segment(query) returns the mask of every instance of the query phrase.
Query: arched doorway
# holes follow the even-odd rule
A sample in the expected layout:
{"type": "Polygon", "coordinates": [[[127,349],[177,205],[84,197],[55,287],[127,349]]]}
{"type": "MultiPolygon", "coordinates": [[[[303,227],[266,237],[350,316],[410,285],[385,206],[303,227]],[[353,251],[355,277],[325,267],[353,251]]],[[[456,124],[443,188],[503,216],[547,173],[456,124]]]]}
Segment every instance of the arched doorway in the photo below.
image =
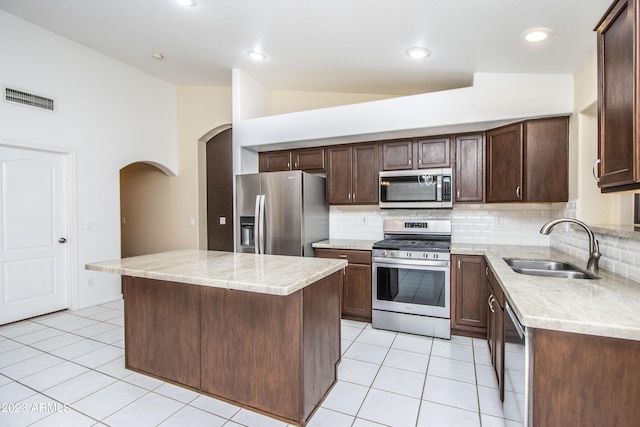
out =
{"type": "Polygon", "coordinates": [[[232,129],[229,128],[215,135],[206,142],[206,179],[207,201],[207,250],[234,251],[233,184],[232,138],[232,129]]]}

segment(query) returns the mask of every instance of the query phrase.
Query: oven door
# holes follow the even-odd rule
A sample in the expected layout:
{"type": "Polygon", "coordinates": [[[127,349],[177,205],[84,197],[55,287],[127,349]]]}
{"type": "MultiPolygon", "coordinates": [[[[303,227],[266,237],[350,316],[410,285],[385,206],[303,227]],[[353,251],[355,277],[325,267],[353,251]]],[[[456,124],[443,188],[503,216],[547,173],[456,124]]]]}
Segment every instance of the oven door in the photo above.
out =
{"type": "Polygon", "coordinates": [[[418,262],[411,260],[405,260],[381,258],[374,258],[372,267],[373,283],[372,295],[373,309],[450,319],[450,261],[440,261],[418,262]]]}

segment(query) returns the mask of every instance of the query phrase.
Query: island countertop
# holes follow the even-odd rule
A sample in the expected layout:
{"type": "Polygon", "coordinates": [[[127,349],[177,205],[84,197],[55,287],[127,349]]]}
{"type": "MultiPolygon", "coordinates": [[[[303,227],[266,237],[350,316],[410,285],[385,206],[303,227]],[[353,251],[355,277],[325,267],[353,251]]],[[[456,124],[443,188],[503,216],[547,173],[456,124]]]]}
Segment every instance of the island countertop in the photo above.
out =
{"type": "Polygon", "coordinates": [[[129,276],[244,291],[283,296],[289,295],[347,266],[347,262],[342,260],[272,255],[259,255],[242,253],[200,250],[180,250],[86,264],[85,269],[129,276]]]}

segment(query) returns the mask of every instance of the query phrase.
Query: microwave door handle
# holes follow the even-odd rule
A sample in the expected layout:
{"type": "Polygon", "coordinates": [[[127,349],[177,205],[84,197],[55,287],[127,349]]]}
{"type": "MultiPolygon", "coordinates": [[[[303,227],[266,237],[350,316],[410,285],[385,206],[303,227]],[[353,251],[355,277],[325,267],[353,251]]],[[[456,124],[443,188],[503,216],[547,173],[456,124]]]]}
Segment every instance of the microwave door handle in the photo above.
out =
{"type": "Polygon", "coordinates": [[[437,180],[436,201],[441,202],[442,200],[442,185],[443,187],[442,178],[442,174],[438,174],[437,176],[437,180]]]}

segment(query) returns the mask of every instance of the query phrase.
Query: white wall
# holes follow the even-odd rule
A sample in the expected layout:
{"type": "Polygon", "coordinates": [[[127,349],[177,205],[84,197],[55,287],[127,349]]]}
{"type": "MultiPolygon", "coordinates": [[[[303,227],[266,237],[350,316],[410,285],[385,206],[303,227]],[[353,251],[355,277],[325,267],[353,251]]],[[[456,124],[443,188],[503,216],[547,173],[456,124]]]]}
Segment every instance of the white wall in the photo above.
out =
{"type": "Polygon", "coordinates": [[[60,109],[54,113],[0,102],[0,139],[24,146],[38,145],[75,153],[75,179],[70,188],[77,202],[72,215],[78,222],[70,225],[77,237],[75,241],[69,240],[77,255],[72,261],[75,267],[71,273],[79,308],[115,299],[120,296],[120,278],[116,275],[84,271],[84,263],[120,258],[119,172],[122,167],[137,161],[147,161],[163,166],[172,173],[177,173],[176,132],[176,100],[175,87],[89,49],[0,11],[0,84],[55,98],[60,109]],[[88,278],[95,279],[92,287],[87,286],[88,278]],[[94,226],[89,230],[84,226],[88,221],[94,226]]]}
{"type": "Polygon", "coordinates": [[[234,70],[233,90],[234,114],[234,144],[244,147],[295,141],[318,140],[355,135],[389,132],[408,129],[417,129],[472,124],[529,117],[569,114],[573,111],[573,75],[489,74],[475,74],[473,87],[387,99],[343,106],[264,117],[257,117],[255,111],[264,111],[264,91],[252,92],[255,86],[250,78],[238,70],[234,70]]]}

